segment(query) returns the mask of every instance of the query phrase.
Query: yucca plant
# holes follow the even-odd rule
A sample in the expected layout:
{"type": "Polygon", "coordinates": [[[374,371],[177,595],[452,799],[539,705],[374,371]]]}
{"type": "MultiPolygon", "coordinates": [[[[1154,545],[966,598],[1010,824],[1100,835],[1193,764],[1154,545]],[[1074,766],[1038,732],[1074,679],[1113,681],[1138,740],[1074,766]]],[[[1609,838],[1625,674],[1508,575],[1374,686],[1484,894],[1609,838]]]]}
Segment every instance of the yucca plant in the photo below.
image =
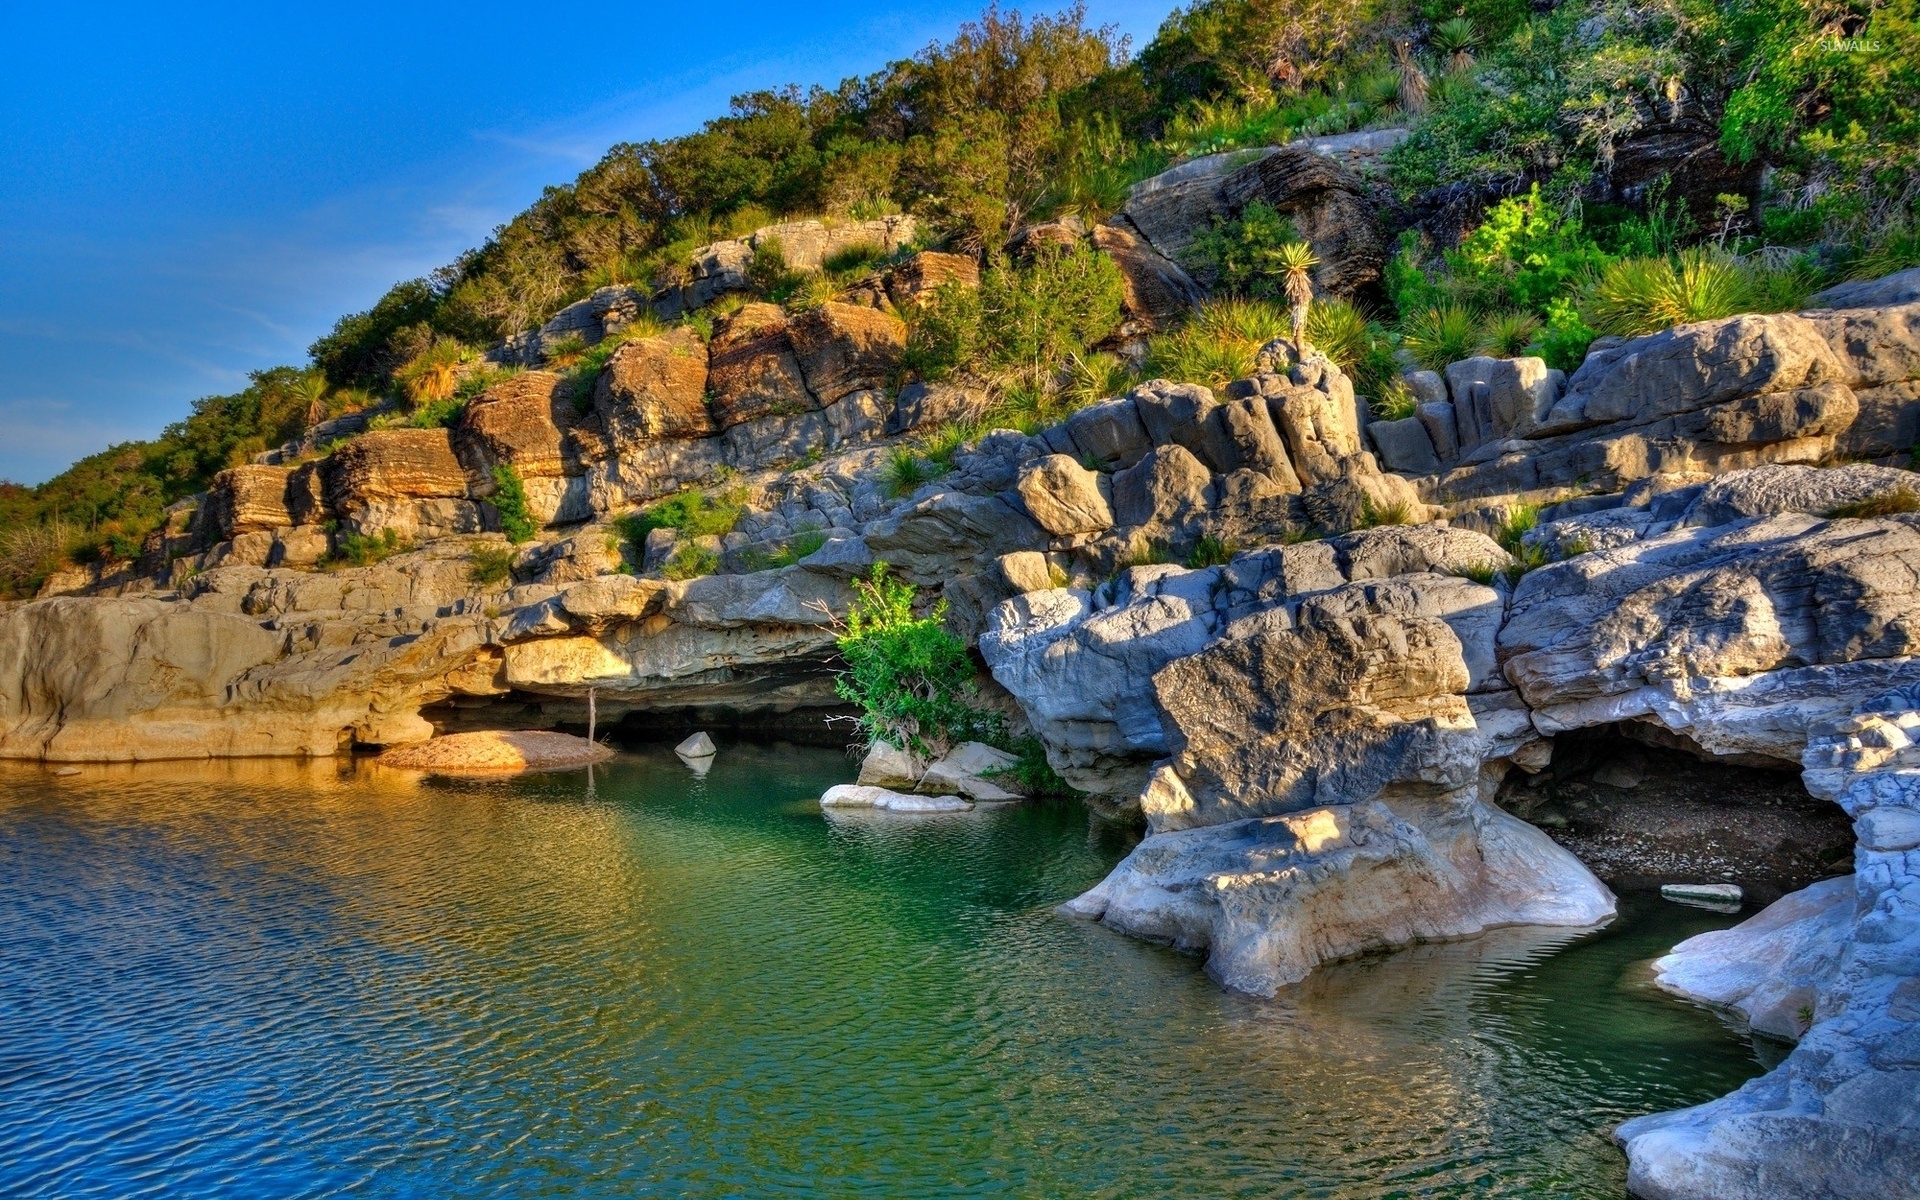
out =
{"type": "Polygon", "coordinates": [[[1696,248],[1669,258],[1628,258],[1609,265],[1591,288],[1586,319],[1598,333],[1629,337],[1656,332],[1680,324],[1724,317],[1751,310],[1755,294],[1750,273],[1734,260],[1696,248]]]}
{"type": "Polygon", "coordinates": [[[1472,356],[1480,347],[1482,340],[1479,321],[1471,310],[1454,303],[1417,311],[1404,318],[1401,325],[1402,345],[1422,369],[1443,371],[1447,365],[1472,356]]]}
{"type": "Polygon", "coordinates": [[[1397,80],[1397,102],[1402,111],[1410,115],[1424,114],[1428,105],[1429,82],[1426,75],[1413,55],[1410,43],[1403,38],[1394,43],[1397,80]]]}
{"type": "Polygon", "coordinates": [[[1308,314],[1313,298],[1311,271],[1319,262],[1309,243],[1296,241],[1284,244],[1271,252],[1271,258],[1275,269],[1284,273],[1284,289],[1290,305],[1292,333],[1296,351],[1305,355],[1305,332],[1308,314]]]}
{"type": "Polygon", "coordinates": [[[450,399],[454,395],[460,366],[472,353],[460,343],[451,339],[438,338],[395,373],[395,377],[410,403],[415,406],[450,399]]]}
{"type": "Polygon", "coordinates": [[[1454,17],[1436,24],[1429,40],[1435,49],[1447,57],[1449,71],[1458,74],[1471,70],[1475,63],[1473,52],[1479,41],[1478,31],[1470,19],[1463,17],[1454,17]]]}
{"type": "Polygon", "coordinates": [[[1483,350],[1496,357],[1511,358],[1524,354],[1541,329],[1541,319],[1535,314],[1517,311],[1504,311],[1487,318],[1483,325],[1483,350]]]}

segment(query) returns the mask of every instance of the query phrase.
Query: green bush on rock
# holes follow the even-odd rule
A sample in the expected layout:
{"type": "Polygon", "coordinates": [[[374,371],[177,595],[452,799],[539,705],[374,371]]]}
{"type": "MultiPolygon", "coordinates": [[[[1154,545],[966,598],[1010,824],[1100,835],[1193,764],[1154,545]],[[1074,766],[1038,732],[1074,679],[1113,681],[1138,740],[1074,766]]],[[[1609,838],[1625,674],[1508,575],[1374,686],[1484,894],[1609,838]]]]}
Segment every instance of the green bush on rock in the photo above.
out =
{"type": "Polygon", "coordinates": [[[868,740],[885,740],[927,758],[937,758],[957,742],[997,734],[999,721],[978,709],[973,682],[974,665],[964,640],[945,627],[946,601],[940,600],[926,616],[916,617],[912,610],[917,588],[891,575],[887,563],[876,563],[867,577],[854,582],[855,595],[838,646],[847,668],[836,677],[836,693],[861,709],[860,725],[868,740]]]}

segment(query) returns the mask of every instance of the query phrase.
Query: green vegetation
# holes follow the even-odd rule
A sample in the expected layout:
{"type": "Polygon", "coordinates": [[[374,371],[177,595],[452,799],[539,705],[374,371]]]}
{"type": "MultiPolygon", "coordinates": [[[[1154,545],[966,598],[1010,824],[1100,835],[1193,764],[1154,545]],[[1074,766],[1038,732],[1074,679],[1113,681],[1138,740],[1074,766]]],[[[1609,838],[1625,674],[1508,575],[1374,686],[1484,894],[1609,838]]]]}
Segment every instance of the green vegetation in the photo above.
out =
{"type": "Polygon", "coordinates": [[[323,561],[323,567],[363,567],[376,564],[396,554],[403,553],[411,549],[411,545],[399,537],[395,530],[387,528],[376,534],[363,534],[352,531],[336,535],[334,549],[323,561]]]}
{"type": "Polygon", "coordinates": [[[861,709],[860,724],[869,742],[882,739],[928,758],[939,757],[955,742],[996,734],[998,722],[978,708],[973,679],[975,668],[964,641],[945,626],[946,601],[941,600],[924,616],[914,616],[913,604],[917,588],[893,576],[886,562],[875,563],[868,577],[854,581],[855,596],[838,646],[847,668],[836,677],[836,693],[861,709]]]}
{"type": "Polygon", "coordinates": [[[694,489],[685,490],[633,514],[617,519],[615,523],[627,540],[639,546],[644,544],[647,534],[658,528],[669,528],[686,537],[723,536],[731,532],[746,510],[748,496],[743,488],[734,488],[715,493],[694,489]]]}
{"type": "Polygon", "coordinates": [[[925,483],[942,473],[940,467],[912,448],[899,446],[890,454],[886,469],[887,493],[893,497],[909,495],[925,483]]]}
{"type": "Polygon", "coordinates": [[[511,581],[516,552],[510,547],[477,545],[469,553],[469,578],[475,585],[490,586],[511,581]]]}
{"type": "Polygon", "coordinates": [[[524,484],[517,470],[510,465],[498,465],[491,471],[496,488],[491,500],[499,516],[501,530],[511,542],[518,544],[530,540],[536,533],[537,525],[530,512],[524,484]]]}
{"type": "Polygon", "coordinates": [[[687,543],[677,547],[661,568],[663,575],[670,580],[683,581],[713,574],[719,569],[719,555],[714,549],[693,543],[687,543]]]}
{"type": "Polygon", "coordinates": [[[1377,504],[1370,498],[1363,498],[1357,527],[1361,529],[1414,523],[1412,507],[1405,501],[1397,501],[1383,505],[1377,504]]]}
{"type": "MultiPolygon", "coordinates": [[[[622,144],[429,278],[404,281],[313,343],[310,367],[263,370],[238,394],[207,398],[155,440],[111,447],[37,488],[0,488],[0,530],[27,530],[0,586],[17,595],[64,561],[118,562],[134,556],[169,504],[204,489],[212,475],[378,397],[402,401],[392,423],[445,426],[502,373],[476,362],[477,349],[533,327],[607,283],[656,288],[687,282],[695,248],[799,215],[839,222],[904,211],[919,217],[921,244],[985,257],[980,291],[949,286],[912,319],[904,376],[986,383],[999,404],[980,420],[1034,429],[1132,382],[1124,364],[1097,349],[1119,328],[1121,283],[1107,257],[1084,248],[1011,264],[997,256],[1011,230],[1068,211],[1093,221],[1121,206],[1132,183],[1184,159],[1393,123],[1412,131],[1383,161],[1386,184],[1404,200],[1503,195],[1452,250],[1405,238],[1385,272],[1386,305],[1368,312],[1321,298],[1303,310],[1306,338],[1338,361],[1381,412],[1401,411],[1396,355],[1436,368],[1475,351],[1539,353],[1557,368],[1576,369],[1593,339],[1736,310],[1788,310],[1840,274],[1864,279],[1920,263],[1920,0],[1819,6],[1776,0],[1199,0],[1172,13],[1136,58],[1078,7],[1034,19],[992,7],[945,42],[832,88],[755,90],[686,137],[622,144]],[[1598,185],[1646,133],[1682,114],[1716,120],[1719,150],[1764,181],[1755,194],[1702,198],[1682,180],[1653,184],[1629,205],[1597,204],[1598,185]]],[[[1240,313],[1210,310],[1153,340],[1149,372],[1216,385],[1247,374],[1260,344],[1288,333],[1288,247],[1302,244],[1284,215],[1259,203],[1201,233],[1186,258],[1226,304],[1265,304],[1257,339],[1240,313]]],[[[881,246],[853,245],[813,272],[792,271],[776,243],[764,240],[751,268],[760,294],[802,309],[884,263],[881,246]]],[[[570,340],[546,347],[549,365],[572,372],[576,405],[622,340],[660,329],[644,317],[592,347],[570,340]]],[[[713,311],[685,318],[709,337],[713,311]]],[[[952,457],[943,446],[922,451],[933,465],[952,457]]]]}
{"type": "Polygon", "coordinates": [[[1191,569],[1198,569],[1230,563],[1239,549],[1233,542],[1210,536],[1201,537],[1186,558],[1185,565],[1191,569]]]}
{"type": "Polygon", "coordinates": [[[1046,756],[1044,745],[1035,737],[1029,735],[1013,739],[1006,748],[1018,761],[1001,771],[988,772],[989,776],[1001,782],[1011,790],[1031,797],[1046,798],[1073,798],[1083,794],[1069,784],[1053,769],[1046,756]]]}

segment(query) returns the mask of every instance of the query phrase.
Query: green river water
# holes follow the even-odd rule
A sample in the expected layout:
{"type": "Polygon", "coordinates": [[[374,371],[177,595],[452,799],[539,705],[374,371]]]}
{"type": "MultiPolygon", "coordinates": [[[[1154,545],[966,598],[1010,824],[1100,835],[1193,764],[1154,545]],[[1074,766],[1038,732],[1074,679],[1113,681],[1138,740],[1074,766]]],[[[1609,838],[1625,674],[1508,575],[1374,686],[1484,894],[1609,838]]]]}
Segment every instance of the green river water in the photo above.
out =
{"type": "Polygon", "coordinates": [[[1613,928],[1581,937],[1513,931],[1336,966],[1271,1002],[1221,993],[1192,958],[1057,916],[1052,907],[1100,879],[1129,845],[1074,804],[1041,804],[941,818],[823,818],[814,798],[854,772],[842,753],[726,744],[704,779],[662,750],[634,751],[599,769],[487,781],[423,779],[345,763],[99,766],[62,780],[37,767],[0,767],[0,1194],[11,1196],[877,1196],[1185,1197],[1621,1196],[1625,1165],[1606,1132],[1625,1116],[1711,1099],[1761,1070],[1753,1047],[1712,1016],[1652,991],[1643,964],[1681,938],[1735,919],[1630,896],[1613,928]]]}

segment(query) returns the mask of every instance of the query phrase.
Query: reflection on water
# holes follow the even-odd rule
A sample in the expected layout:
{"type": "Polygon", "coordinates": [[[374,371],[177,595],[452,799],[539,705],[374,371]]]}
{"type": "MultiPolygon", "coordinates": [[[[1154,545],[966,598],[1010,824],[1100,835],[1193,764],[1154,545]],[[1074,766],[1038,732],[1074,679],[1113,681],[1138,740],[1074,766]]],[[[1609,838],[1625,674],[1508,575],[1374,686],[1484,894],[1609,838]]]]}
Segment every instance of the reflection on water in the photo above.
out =
{"type": "Polygon", "coordinates": [[[1759,1070],[1750,1048],[1711,1017],[1650,992],[1638,964],[1684,936],[1734,919],[1658,903],[1632,903],[1616,928],[1585,938],[1517,931],[1338,966],[1270,1003],[1221,994],[1189,958],[1052,915],[1051,906],[1098,880],[1127,847],[1075,806],[1036,806],[939,818],[826,822],[811,799],[852,772],[845,756],[816,750],[729,747],[703,779],[666,752],[626,755],[597,771],[458,783],[340,765],[233,764],[95,768],[59,781],[38,768],[0,767],[0,1194],[31,1196],[869,1195],[874,1196],[1619,1196],[1625,1171],[1605,1132],[1622,1117],[1719,1095],[1759,1070]]]}

